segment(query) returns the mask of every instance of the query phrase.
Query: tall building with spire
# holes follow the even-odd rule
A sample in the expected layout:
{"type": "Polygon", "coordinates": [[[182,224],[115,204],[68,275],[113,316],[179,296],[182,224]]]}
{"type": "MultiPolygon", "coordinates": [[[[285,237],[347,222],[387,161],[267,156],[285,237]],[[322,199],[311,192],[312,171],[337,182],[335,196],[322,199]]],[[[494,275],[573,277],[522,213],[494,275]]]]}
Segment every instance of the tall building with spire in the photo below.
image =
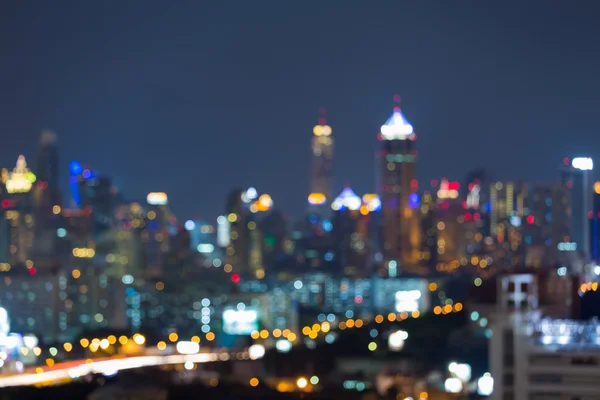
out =
{"type": "Polygon", "coordinates": [[[6,189],[6,195],[2,205],[5,217],[0,225],[0,259],[0,263],[7,263],[11,265],[25,265],[31,257],[33,244],[33,231],[34,221],[31,209],[30,193],[37,177],[28,169],[25,157],[20,155],[12,172],[2,169],[2,181],[6,189]]]}
{"type": "Polygon", "coordinates": [[[332,135],[332,130],[324,116],[325,110],[321,108],[321,116],[313,129],[312,148],[312,170],[310,186],[310,192],[308,196],[308,201],[311,213],[321,214],[318,211],[329,212],[333,194],[333,170],[332,166],[333,162],[334,142],[332,135]]]}
{"type": "MultiPolygon", "coordinates": [[[[417,266],[421,247],[421,232],[419,212],[420,200],[418,193],[418,183],[415,177],[417,156],[416,143],[416,136],[412,126],[405,117],[399,107],[395,107],[391,116],[381,128],[378,138],[381,142],[381,148],[377,155],[379,192],[382,208],[382,219],[381,248],[388,272],[393,275],[404,270],[413,270],[417,266]]],[[[395,96],[395,100],[399,101],[399,96],[395,96]]]]}

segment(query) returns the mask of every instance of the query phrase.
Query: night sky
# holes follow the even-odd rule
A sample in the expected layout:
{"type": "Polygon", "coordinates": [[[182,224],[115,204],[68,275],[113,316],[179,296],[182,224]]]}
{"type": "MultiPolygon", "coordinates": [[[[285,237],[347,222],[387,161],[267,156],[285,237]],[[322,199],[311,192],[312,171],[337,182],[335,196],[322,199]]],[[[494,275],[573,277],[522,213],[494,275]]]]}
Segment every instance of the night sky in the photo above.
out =
{"type": "Polygon", "coordinates": [[[179,218],[202,217],[213,218],[224,210],[224,197],[230,188],[253,186],[272,195],[277,207],[295,216],[305,209],[310,170],[310,141],[320,105],[326,107],[336,142],[336,191],[348,183],[359,193],[374,191],[374,156],[379,128],[392,112],[394,93],[402,95],[402,109],[418,134],[419,179],[447,177],[461,181],[471,167],[490,167],[499,179],[553,180],[562,157],[588,154],[600,159],[599,97],[600,87],[600,2],[596,1],[357,1],[153,1],[23,1],[0,2],[0,166],[12,168],[21,152],[33,163],[40,131],[47,127],[58,133],[62,178],[66,184],[68,162],[74,158],[113,178],[126,197],[142,199],[148,191],[166,191],[179,218]]]}

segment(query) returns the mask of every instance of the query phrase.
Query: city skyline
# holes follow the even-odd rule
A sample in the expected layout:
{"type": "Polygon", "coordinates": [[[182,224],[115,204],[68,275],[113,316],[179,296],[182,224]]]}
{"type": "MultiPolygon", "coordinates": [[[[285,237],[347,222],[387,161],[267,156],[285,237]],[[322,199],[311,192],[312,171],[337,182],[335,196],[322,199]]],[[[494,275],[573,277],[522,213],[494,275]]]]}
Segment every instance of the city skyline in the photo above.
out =
{"type": "Polygon", "coordinates": [[[67,16],[48,6],[2,6],[12,18],[2,21],[8,32],[23,39],[22,43],[4,42],[7,58],[18,62],[0,66],[2,84],[0,130],[8,137],[19,137],[19,141],[8,140],[0,150],[3,167],[10,167],[21,152],[32,162],[40,131],[48,127],[57,133],[63,186],[68,183],[68,162],[74,158],[115,179],[115,184],[130,198],[143,199],[149,191],[169,192],[172,206],[180,218],[211,218],[223,212],[222,202],[230,188],[252,186],[272,194],[276,207],[287,213],[305,209],[310,177],[310,140],[320,105],[328,109],[328,121],[336,135],[335,194],[348,184],[358,193],[374,192],[374,155],[379,127],[390,116],[395,92],[403,96],[402,108],[419,136],[419,181],[446,177],[462,181],[472,167],[489,167],[498,179],[555,180],[557,165],[564,156],[586,155],[597,157],[600,140],[594,133],[595,75],[600,59],[585,47],[599,32],[593,25],[593,3],[579,9],[533,2],[528,5],[531,30],[524,27],[508,8],[485,10],[481,4],[465,9],[443,6],[447,14],[442,19],[424,5],[400,4],[365,10],[351,5],[341,10],[332,5],[304,6],[297,9],[240,6],[230,14],[220,7],[204,8],[193,4],[170,8],[150,2],[144,10],[123,9],[120,17],[111,16],[107,8],[75,4],[67,16]],[[117,42],[89,16],[108,18],[112,30],[124,39],[117,42]],[[55,25],[67,26],[91,24],[76,37],[66,37],[55,25]],[[127,28],[139,14],[153,22],[128,35],[127,28]],[[411,21],[412,16],[431,21],[447,38],[411,21]],[[256,22],[229,29],[222,21],[238,22],[250,13],[256,22]],[[309,19],[325,29],[313,30],[304,25],[309,19]],[[379,23],[373,26],[356,24],[371,17],[379,23]],[[82,67],[79,74],[69,74],[69,65],[82,67]],[[173,17],[182,17],[179,26],[169,24],[173,17]],[[480,33],[477,38],[464,35],[475,30],[480,33]],[[200,22],[184,15],[201,15],[200,22]],[[280,28],[278,38],[268,33],[280,28]],[[28,68],[17,70],[12,66],[23,64],[28,68]],[[163,54],[171,60],[166,66],[163,54]]]}

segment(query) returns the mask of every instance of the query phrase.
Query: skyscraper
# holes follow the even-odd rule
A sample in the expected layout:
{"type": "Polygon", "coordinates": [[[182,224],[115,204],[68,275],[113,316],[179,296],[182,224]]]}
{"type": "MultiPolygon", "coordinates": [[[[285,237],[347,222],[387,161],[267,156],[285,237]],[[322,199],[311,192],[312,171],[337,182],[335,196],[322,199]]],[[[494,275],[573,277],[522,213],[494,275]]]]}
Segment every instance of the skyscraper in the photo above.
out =
{"type": "Polygon", "coordinates": [[[34,225],[34,219],[32,214],[31,199],[31,191],[37,177],[28,169],[26,159],[22,154],[18,158],[15,168],[10,172],[4,168],[2,171],[2,180],[6,189],[6,196],[3,201],[4,217],[9,222],[8,227],[4,221],[1,234],[3,243],[0,248],[9,248],[8,254],[0,254],[3,258],[0,262],[7,262],[13,265],[24,264],[31,259],[34,235],[33,229],[34,225]]]}
{"type": "Polygon", "coordinates": [[[333,160],[334,142],[332,136],[332,130],[324,117],[325,111],[323,108],[317,125],[313,128],[312,149],[312,170],[310,186],[310,192],[308,197],[308,201],[312,212],[319,214],[319,211],[327,212],[331,211],[328,206],[332,201],[333,183],[332,168],[333,160]]]}
{"type": "Polygon", "coordinates": [[[37,179],[37,183],[34,189],[34,201],[36,224],[41,231],[49,225],[47,220],[54,217],[52,210],[55,205],[60,205],[60,189],[58,171],[58,152],[56,144],[57,138],[55,133],[45,129],[40,137],[39,150],[36,161],[35,172],[37,179]]]}
{"type": "Polygon", "coordinates": [[[590,225],[589,220],[592,216],[593,202],[593,162],[591,158],[578,157],[571,160],[565,158],[560,169],[560,182],[565,185],[569,194],[571,209],[571,227],[570,225],[571,242],[575,243],[576,248],[587,257],[591,256],[590,245],[591,241],[590,236],[590,225]]]}
{"type": "Polygon", "coordinates": [[[378,154],[379,178],[379,192],[382,205],[382,226],[381,245],[384,258],[388,268],[391,261],[395,268],[400,263],[400,270],[416,265],[421,242],[420,223],[418,210],[420,203],[420,199],[417,193],[418,183],[415,178],[417,153],[416,146],[416,136],[411,125],[402,113],[399,107],[395,107],[392,115],[381,128],[378,138],[382,143],[382,147],[378,154]]]}
{"type": "Polygon", "coordinates": [[[37,157],[36,174],[39,182],[47,182],[49,190],[50,188],[54,195],[59,192],[58,162],[58,152],[56,144],[57,138],[56,134],[48,130],[44,130],[40,138],[40,144],[39,152],[37,157]]]}

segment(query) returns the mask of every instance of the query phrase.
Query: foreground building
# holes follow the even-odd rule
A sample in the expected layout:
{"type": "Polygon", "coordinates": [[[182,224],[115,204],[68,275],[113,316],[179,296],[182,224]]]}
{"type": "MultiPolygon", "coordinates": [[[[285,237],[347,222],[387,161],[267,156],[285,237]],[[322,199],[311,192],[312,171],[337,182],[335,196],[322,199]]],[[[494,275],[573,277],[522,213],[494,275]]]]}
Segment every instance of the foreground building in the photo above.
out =
{"type": "Polygon", "coordinates": [[[600,361],[600,325],[596,320],[586,321],[575,320],[579,296],[577,278],[555,274],[551,276],[531,273],[501,275],[496,281],[496,304],[489,307],[479,303],[476,319],[471,313],[472,320],[480,326],[488,326],[492,333],[489,345],[490,371],[494,381],[492,399],[503,400],[597,399],[600,392],[600,371],[597,366],[600,361]]]}

